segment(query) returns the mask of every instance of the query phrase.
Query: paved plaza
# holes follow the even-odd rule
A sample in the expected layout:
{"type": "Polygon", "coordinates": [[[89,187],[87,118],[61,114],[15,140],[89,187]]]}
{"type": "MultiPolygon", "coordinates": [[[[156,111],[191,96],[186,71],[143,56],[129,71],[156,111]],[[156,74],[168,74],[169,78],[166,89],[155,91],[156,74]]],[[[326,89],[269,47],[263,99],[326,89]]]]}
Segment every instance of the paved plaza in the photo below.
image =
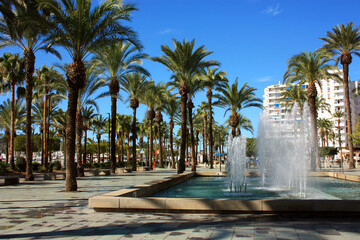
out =
{"type": "MultiPolygon", "coordinates": [[[[334,240],[343,239],[360,239],[360,216],[332,216],[277,214],[258,215],[254,214],[183,214],[151,213],[110,213],[96,212],[88,207],[88,198],[93,196],[147,182],[154,179],[163,178],[175,174],[175,170],[165,169],[157,170],[150,172],[138,172],[119,174],[108,176],[102,176],[78,178],[79,192],[71,193],[64,192],[64,180],[49,181],[39,180],[32,182],[23,182],[15,186],[0,186],[0,239],[284,239],[305,239],[309,240],[324,239],[334,240]]],[[[354,174],[360,174],[357,170],[354,174]]]]}

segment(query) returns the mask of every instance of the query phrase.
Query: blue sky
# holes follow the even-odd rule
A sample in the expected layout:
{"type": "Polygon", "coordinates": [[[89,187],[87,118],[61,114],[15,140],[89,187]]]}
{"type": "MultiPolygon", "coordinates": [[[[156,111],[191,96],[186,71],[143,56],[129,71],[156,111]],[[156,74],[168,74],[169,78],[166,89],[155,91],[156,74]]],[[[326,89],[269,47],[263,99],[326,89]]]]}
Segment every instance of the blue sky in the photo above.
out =
{"type": "MultiPolygon", "coordinates": [[[[355,25],[360,25],[360,1],[356,0],[337,1],[333,0],[284,0],[280,1],[264,0],[139,0],[135,1],[139,10],[133,14],[132,22],[128,23],[138,34],[140,40],[144,46],[144,52],[152,56],[161,56],[160,46],[165,44],[173,48],[172,39],[183,40],[196,40],[196,46],[204,45],[210,51],[215,52],[207,58],[221,61],[221,70],[226,70],[230,83],[233,83],[237,76],[241,85],[247,82],[252,87],[257,88],[256,95],[262,99],[265,86],[280,82],[286,69],[286,63],[289,58],[303,51],[313,51],[321,46],[322,42],[319,38],[326,36],[326,32],[331,30],[334,25],[353,21],[355,25]]],[[[143,66],[152,74],[151,78],[157,82],[162,81],[167,83],[171,74],[161,64],[145,60],[143,66]]],[[[49,65],[61,62],[52,56],[39,52],[36,56],[36,68],[40,67],[45,64],[49,65]]],[[[250,108],[241,112],[252,121],[256,137],[259,118],[261,110],[250,108]]],[[[353,62],[350,66],[350,79],[355,80],[360,80],[360,61],[359,57],[354,57],[353,62]]],[[[110,99],[105,98],[99,101],[100,113],[105,114],[110,112],[110,99]]],[[[221,124],[227,119],[230,113],[224,117],[224,110],[219,108],[215,107],[215,120],[221,124]]],[[[125,104],[118,102],[117,113],[132,114],[131,109],[125,104]]],[[[196,95],[194,102],[196,106],[205,99],[205,92],[201,92],[196,95]]],[[[146,109],[144,106],[140,106],[137,116],[140,121],[144,118],[146,109]]],[[[63,63],[70,63],[70,59],[66,52],[63,52],[63,63]]],[[[8,48],[0,50],[0,54],[15,50],[8,48]]],[[[248,132],[244,132],[247,137],[253,136],[248,132]]],[[[127,98],[126,94],[122,92],[122,97],[127,98]]],[[[4,100],[6,96],[1,96],[0,101],[4,100]]],[[[64,104],[64,108],[68,105],[64,104]]]]}

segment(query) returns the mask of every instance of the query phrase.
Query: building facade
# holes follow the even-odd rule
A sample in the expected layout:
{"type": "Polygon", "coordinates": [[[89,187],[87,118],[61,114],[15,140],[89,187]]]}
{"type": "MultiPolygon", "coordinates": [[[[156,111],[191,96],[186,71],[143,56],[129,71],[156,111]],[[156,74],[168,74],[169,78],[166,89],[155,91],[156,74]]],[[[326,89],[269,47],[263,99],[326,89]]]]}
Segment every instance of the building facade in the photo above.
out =
{"type": "MultiPolygon", "coordinates": [[[[322,109],[318,110],[318,118],[325,118],[331,120],[333,123],[333,131],[336,135],[336,139],[327,141],[329,147],[339,147],[338,134],[338,121],[333,116],[334,111],[340,111],[344,112],[344,116],[340,121],[340,125],[341,145],[343,149],[349,144],[346,142],[347,128],[346,116],[345,99],[344,88],[342,84],[330,79],[328,80],[321,80],[321,89],[317,85],[317,90],[318,96],[324,99],[326,103],[330,105],[329,111],[322,109]]],[[[280,124],[280,123],[285,120],[286,111],[291,111],[285,107],[281,102],[281,92],[285,91],[288,86],[279,82],[279,84],[271,85],[264,89],[263,102],[264,112],[275,122],[280,124]]],[[[358,82],[351,82],[350,80],[349,84],[352,119],[353,126],[355,126],[358,117],[360,113],[360,98],[357,94],[358,88],[358,82]]],[[[302,86],[302,88],[307,89],[307,84],[302,86]]],[[[321,141],[319,138],[319,146],[321,146],[321,141]]]]}

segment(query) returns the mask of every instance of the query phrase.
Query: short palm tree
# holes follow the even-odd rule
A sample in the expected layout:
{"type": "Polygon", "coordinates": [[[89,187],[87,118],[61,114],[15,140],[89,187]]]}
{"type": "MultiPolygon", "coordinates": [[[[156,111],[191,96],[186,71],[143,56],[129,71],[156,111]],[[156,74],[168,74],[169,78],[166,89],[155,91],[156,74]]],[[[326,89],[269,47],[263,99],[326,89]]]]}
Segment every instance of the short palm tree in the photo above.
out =
{"type": "Polygon", "coordinates": [[[27,167],[25,181],[31,181],[35,179],[32,173],[32,156],[31,141],[32,127],[31,114],[33,90],[33,76],[35,68],[35,53],[41,50],[54,54],[60,58],[59,53],[49,44],[49,40],[45,37],[49,29],[47,23],[49,19],[49,14],[45,11],[41,11],[38,5],[38,1],[31,0],[25,1],[19,1],[3,0],[0,4],[0,11],[3,15],[0,19],[0,48],[11,46],[15,46],[19,48],[23,51],[24,59],[25,76],[26,84],[26,107],[27,115],[25,135],[26,135],[26,163],[27,167]]]}
{"type": "MultiPolygon", "coordinates": [[[[147,81],[147,76],[136,72],[135,73],[127,74],[123,75],[119,80],[120,80],[120,85],[122,90],[128,93],[128,97],[127,101],[130,101],[130,106],[133,110],[132,131],[133,144],[132,155],[133,153],[132,170],[136,172],[136,141],[137,137],[136,128],[136,110],[139,106],[139,100],[145,93],[150,85],[150,81],[147,81]]],[[[115,172],[115,169],[112,170],[115,172]]]]}
{"type": "Polygon", "coordinates": [[[166,102],[164,107],[165,113],[169,116],[170,120],[169,123],[170,137],[169,135],[171,159],[172,167],[174,169],[176,168],[175,163],[174,153],[173,144],[173,138],[174,120],[175,116],[179,115],[180,113],[180,104],[178,99],[175,94],[168,94],[166,98],[166,102]]]}
{"type": "Polygon", "coordinates": [[[157,94],[155,97],[156,101],[155,108],[156,112],[155,116],[155,120],[157,124],[157,134],[159,142],[159,166],[160,168],[164,168],[163,156],[162,137],[162,133],[161,131],[162,127],[161,123],[163,122],[163,117],[161,112],[164,110],[164,107],[166,99],[167,92],[166,85],[162,83],[159,83],[155,85],[155,90],[157,94]]]}
{"type": "Polygon", "coordinates": [[[325,147],[325,142],[327,142],[327,147],[328,145],[328,135],[331,130],[332,126],[332,122],[329,119],[325,118],[318,118],[317,120],[317,124],[319,129],[322,146],[323,147],[325,147]]]}
{"type": "Polygon", "coordinates": [[[213,96],[217,98],[217,102],[213,104],[226,109],[225,114],[230,110],[231,114],[229,120],[229,124],[232,129],[232,135],[236,137],[236,128],[239,124],[240,119],[238,113],[243,109],[251,107],[255,107],[262,108],[262,101],[255,96],[256,89],[252,87],[249,87],[247,83],[246,83],[239,89],[238,79],[237,78],[231,86],[227,83],[225,83],[225,87],[220,87],[216,89],[220,93],[213,96]]]}
{"type": "Polygon", "coordinates": [[[144,74],[148,76],[150,75],[142,66],[141,68],[142,59],[148,58],[148,55],[143,53],[139,53],[140,45],[135,46],[129,42],[121,41],[114,44],[104,46],[96,51],[95,55],[92,61],[94,64],[96,66],[102,70],[108,83],[109,89],[108,95],[112,96],[111,97],[111,126],[115,126],[111,128],[111,147],[110,160],[111,166],[110,168],[113,173],[115,173],[115,151],[116,149],[115,144],[116,128],[115,130],[116,122],[116,108],[117,100],[120,88],[119,83],[124,76],[135,72],[139,72],[144,74]]]}
{"type": "Polygon", "coordinates": [[[106,128],[106,122],[109,120],[101,115],[96,115],[91,126],[91,130],[96,134],[97,144],[97,153],[98,163],[100,163],[100,149],[101,135],[105,133],[106,133],[105,126],[106,128]]]}
{"type": "MultiPolygon", "coordinates": [[[[0,77],[1,83],[0,87],[1,91],[11,91],[11,104],[12,108],[11,121],[12,125],[10,131],[10,168],[15,171],[14,150],[15,126],[15,99],[16,95],[15,91],[17,84],[18,86],[23,82],[24,72],[23,68],[24,66],[24,62],[22,58],[17,54],[13,55],[10,53],[5,53],[0,59],[0,77]]],[[[30,180],[34,177],[29,176],[30,180]]],[[[32,175],[32,170],[31,173],[32,175]]]]}
{"type": "Polygon", "coordinates": [[[203,126],[202,130],[203,142],[203,162],[207,163],[208,162],[207,157],[207,142],[208,136],[207,138],[208,126],[208,105],[207,103],[203,101],[197,110],[197,115],[202,116],[203,118],[203,126]]]}
{"type": "Polygon", "coordinates": [[[208,51],[204,46],[199,47],[195,49],[195,39],[190,42],[185,40],[181,42],[173,39],[174,50],[170,49],[167,45],[162,45],[161,49],[164,55],[152,58],[152,60],[162,64],[173,73],[173,78],[175,81],[179,81],[179,93],[181,97],[181,142],[180,157],[178,169],[178,173],[181,173],[185,171],[185,157],[186,139],[187,129],[186,131],[187,116],[186,107],[188,95],[190,91],[188,84],[194,74],[199,73],[204,68],[219,65],[219,62],[211,60],[204,60],[205,57],[209,56],[212,52],[208,51]]]}
{"type": "MultiPolygon", "coordinates": [[[[6,138],[10,137],[12,127],[13,128],[14,126],[14,134],[16,129],[20,129],[20,126],[25,122],[26,110],[21,100],[17,100],[13,105],[12,100],[8,99],[7,100],[3,102],[0,106],[0,129],[4,129],[6,138]],[[13,120],[12,116],[14,116],[14,121],[11,120],[13,120]]],[[[6,161],[8,164],[9,160],[8,147],[8,143],[7,141],[6,154],[6,161]]]]}
{"type": "MultiPolygon", "coordinates": [[[[353,21],[345,25],[343,24],[335,26],[332,30],[327,32],[327,37],[320,39],[326,42],[323,45],[322,50],[333,55],[337,57],[336,63],[340,62],[343,66],[343,80],[345,96],[347,122],[348,136],[352,136],[352,126],[351,113],[349,91],[349,79],[348,75],[349,71],[349,66],[352,61],[352,54],[360,56],[360,26],[354,26],[353,21]]],[[[349,142],[350,168],[355,168],[355,164],[353,156],[353,145],[352,141],[347,141],[349,142]]]]}
{"type": "Polygon", "coordinates": [[[95,110],[92,106],[88,106],[84,108],[82,108],[83,132],[84,130],[84,146],[83,161],[82,159],[83,165],[86,165],[87,145],[87,140],[88,142],[87,135],[87,131],[89,130],[93,123],[97,114],[96,115],[95,110]]]}
{"type": "Polygon", "coordinates": [[[289,59],[286,73],[284,75],[284,82],[288,84],[289,83],[297,83],[301,85],[308,83],[307,95],[308,101],[309,106],[312,136],[312,140],[315,144],[315,151],[312,156],[314,156],[311,162],[311,167],[314,171],[318,165],[318,168],[320,163],[317,135],[317,119],[316,100],[317,94],[316,85],[321,86],[320,79],[332,79],[340,81],[340,79],[336,72],[329,70],[335,70],[336,68],[328,63],[332,60],[328,55],[324,54],[319,51],[313,52],[304,52],[289,59]]]}
{"type": "Polygon", "coordinates": [[[155,83],[152,79],[149,84],[149,87],[146,92],[140,100],[140,102],[148,107],[147,116],[147,118],[149,122],[149,142],[150,147],[148,152],[149,154],[149,165],[152,169],[153,145],[153,121],[155,117],[156,93],[155,83]]]}
{"type": "Polygon", "coordinates": [[[213,145],[212,120],[212,95],[213,97],[212,89],[216,88],[217,87],[224,87],[224,82],[225,84],[228,80],[226,79],[226,75],[227,75],[225,71],[217,71],[220,70],[216,67],[212,68],[207,68],[205,72],[201,75],[202,81],[202,87],[208,89],[206,95],[208,99],[209,115],[209,145],[210,167],[212,170],[213,166],[213,145]]]}
{"type": "MultiPolygon", "coordinates": [[[[66,144],[66,124],[67,116],[66,112],[61,109],[58,109],[54,114],[54,126],[58,134],[62,139],[63,145],[64,147],[66,144]]],[[[66,163],[66,155],[63,148],[64,156],[64,160],[66,163]]]]}
{"type": "MultiPolygon", "coordinates": [[[[53,69],[53,65],[50,69],[46,65],[35,71],[36,74],[35,79],[35,86],[36,94],[35,98],[43,97],[44,101],[43,102],[43,112],[42,117],[43,115],[42,126],[42,136],[46,136],[46,133],[49,129],[47,121],[48,115],[48,110],[50,111],[49,107],[51,102],[50,98],[53,99],[64,99],[67,91],[67,87],[65,79],[58,71],[53,69]]],[[[43,137],[42,142],[43,155],[42,157],[45,161],[45,170],[48,171],[47,164],[48,154],[47,147],[47,142],[46,137],[43,137]]]]}
{"type": "Polygon", "coordinates": [[[84,60],[90,53],[121,39],[128,39],[133,42],[137,42],[134,32],[130,29],[121,25],[120,20],[129,20],[130,14],[135,8],[131,5],[125,4],[120,0],[104,0],[97,6],[92,6],[92,0],[39,0],[40,6],[51,12],[51,21],[49,21],[51,27],[51,31],[48,38],[54,46],[60,46],[66,49],[72,59],[72,63],[68,67],[66,76],[69,87],[68,100],[67,138],[66,151],[67,156],[66,171],[66,187],[65,191],[77,191],[77,187],[75,167],[75,147],[76,131],[75,133],[77,105],[79,90],[85,86],[86,74],[86,68],[84,64],[84,60]]]}
{"type": "Polygon", "coordinates": [[[342,151],[341,134],[341,129],[340,124],[341,120],[345,115],[346,114],[342,111],[338,110],[333,113],[333,118],[335,118],[337,122],[338,138],[339,145],[339,149],[341,153],[340,153],[342,157],[342,151]]]}
{"type": "Polygon", "coordinates": [[[287,86],[285,90],[280,93],[281,98],[280,101],[285,107],[286,110],[290,108],[290,109],[297,103],[299,107],[300,112],[302,115],[304,104],[307,99],[307,95],[306,91],[301,85],[297,84],[292,84],[288,86],[287,86]]]}

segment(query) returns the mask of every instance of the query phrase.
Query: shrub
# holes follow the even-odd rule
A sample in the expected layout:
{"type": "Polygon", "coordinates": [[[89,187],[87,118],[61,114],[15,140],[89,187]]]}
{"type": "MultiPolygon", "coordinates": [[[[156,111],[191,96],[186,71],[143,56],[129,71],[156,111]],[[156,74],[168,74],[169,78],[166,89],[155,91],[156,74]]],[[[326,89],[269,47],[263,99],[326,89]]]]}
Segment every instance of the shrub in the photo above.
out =
{"type": "Polygon", "coordinates": [[[96,162],[94,163],[92,163],[92,167],[95,168],[100,168],[100,164],[96,162]]]}
{"type": "Polygon", "coordinates": [[[0,162],[0,175],[6,175],[8,173],[7,164],[4,162],[0,162]]]}
{"type": "Polygon", "coordinates": [[[61,162],[59,161],[55,161],[50,164],[50,168],[53,170],[61,170],[62,168],[61,162]]]}
{"type": "Polygon", "coordinates": [[[116,167],[119,168],[123,168],[125,165],[125,163],[123,162],[116,162],[116,167]]]}
{"type": "Polygon", "coordinates": [[[17,157],[16,160],[15,164],[16,168],[17,171],[21,172],[25,172],[26,170],[26,162],[24,157],[17,157]]]}
{"type": "Polygon", "coordinates": [[[104,163],[100,163],[100,168],[103,169],[110,169],[110,162],[106,162],[104,163]]]}
{"type": "Polygon", "coordinates": [[[40,163],[36,162],[34,162],[32,163],[33,167],[33,171],[35,172],[38,172],[39,171],[40,163]]]}

